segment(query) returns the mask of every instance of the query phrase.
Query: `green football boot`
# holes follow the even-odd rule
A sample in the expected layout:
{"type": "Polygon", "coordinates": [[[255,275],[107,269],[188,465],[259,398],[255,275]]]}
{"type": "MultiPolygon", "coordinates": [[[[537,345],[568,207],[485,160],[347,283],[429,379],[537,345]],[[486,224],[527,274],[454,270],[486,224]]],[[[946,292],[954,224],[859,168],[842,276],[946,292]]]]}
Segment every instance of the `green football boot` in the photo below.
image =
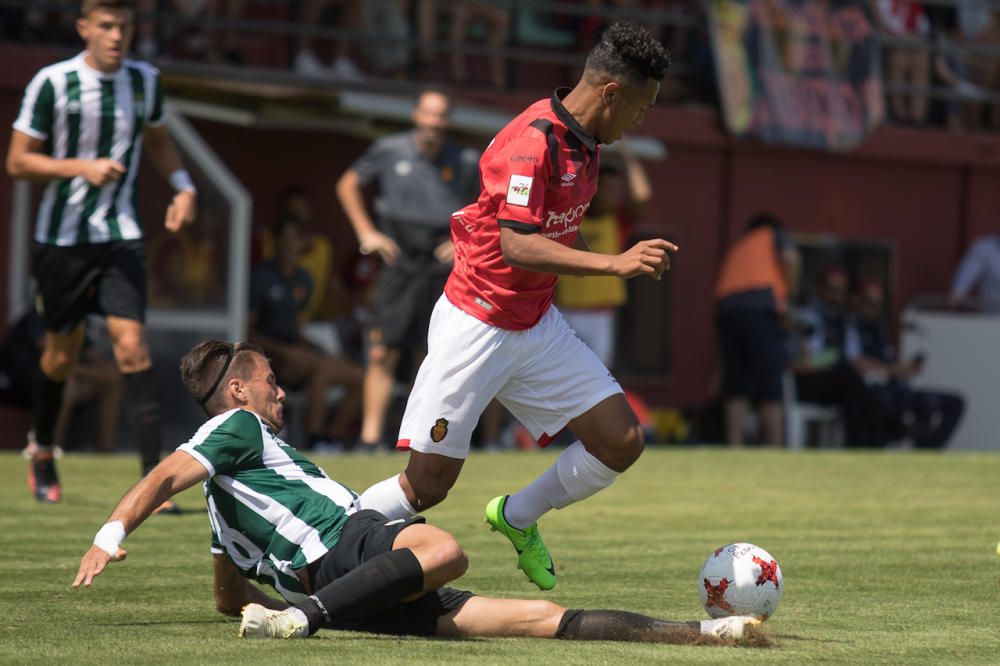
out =
{"type": "Polygon", "coordinates": [[[522,530],[515,528],[508,524],[504,516],[504,508],[509,495],[493,498],[488,504],[485,511],[485,519],[493,531],[498,531],[510,540],[518,554],[518,568],[522,570],[533,583],[543,590],[551,590],[556,585],[556,576],[552,559],[538,531],[537,523],[534,523],[522,530]]]}

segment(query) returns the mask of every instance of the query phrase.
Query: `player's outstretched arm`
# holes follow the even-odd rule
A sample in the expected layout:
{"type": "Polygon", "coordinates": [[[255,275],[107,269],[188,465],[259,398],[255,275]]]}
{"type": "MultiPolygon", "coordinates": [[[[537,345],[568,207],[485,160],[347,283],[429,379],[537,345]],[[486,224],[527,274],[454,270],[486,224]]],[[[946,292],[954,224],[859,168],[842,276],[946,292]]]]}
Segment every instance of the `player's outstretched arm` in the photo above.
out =
{"type": "Polygon", "coordinates": [[[213,554],[214,580],[214,596],[217,610],[223,614],[231,616],[239,616],[243,607],[250,603],[255,603],[274,610],[283,610],[288,608],[288,603],[275,599],[250,583],[239,571],[227,555],[221,554],[213,554]]]}
{"type": "Polygon", "coordinates": [[[209,473],[194,457],[182,451],[176,451],[165,459],[130,489],[119,502],[95,538],[94,543],[82,558],[73,586],[89,586],[111,561],[121,561],[128,553],[120,546],[125,536],[133,531],[162,503],[176,494],[207,478],[209,473]]]}
{"type": "Polygon", "coordinates": [[[90,160],[52,158],[43,152],[44,141],[15,130],[11,134],[11,138],[6,163],[7,172],[13,178],[22,179],[38,182],[45,182],[56,179],[66,179],[82,176],[93,186],[102,186],[119,180],[126,174],[126,168],[117,161],[106,158],[90,160]]]}
{"type": "Polygon", "coordinates": [[[669,254],[678,250],[677,246],[663,239],[642,240],[624,253],[617,255],[607,255],[565,246],[538,233],[523,233],[507,227],[501,227],[500,240],[504,258],[509,265],[524,269],[563,275],[611,275],[624,278],[646,275],[657,279],[669,266],[669,254]]]}

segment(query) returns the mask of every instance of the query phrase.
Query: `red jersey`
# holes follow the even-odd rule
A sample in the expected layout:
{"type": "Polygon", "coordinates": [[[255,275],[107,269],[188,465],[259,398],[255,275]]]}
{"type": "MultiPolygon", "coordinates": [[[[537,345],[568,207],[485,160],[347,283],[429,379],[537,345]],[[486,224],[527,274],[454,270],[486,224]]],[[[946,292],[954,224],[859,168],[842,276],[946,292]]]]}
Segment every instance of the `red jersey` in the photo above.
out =
{"type": "Polygon", "coordinates": [[[540,234],[572,247],[583,217],[597,188],[599,149],[596,140],[573,118],[560,101],[561,89],[550,98],[535,102],[500,131],[487,148],[479,162],[481,191],[477,201],[454,214],[451,221],[451,234],[455,249],[454,265],[444,291],[450,301],[465,312],[491,325],[510,330],[522,330],[534,326],[546,312],[553,299],[557,275],[512,267],[504,261],[500,243],[500,226],[540,234]]]}

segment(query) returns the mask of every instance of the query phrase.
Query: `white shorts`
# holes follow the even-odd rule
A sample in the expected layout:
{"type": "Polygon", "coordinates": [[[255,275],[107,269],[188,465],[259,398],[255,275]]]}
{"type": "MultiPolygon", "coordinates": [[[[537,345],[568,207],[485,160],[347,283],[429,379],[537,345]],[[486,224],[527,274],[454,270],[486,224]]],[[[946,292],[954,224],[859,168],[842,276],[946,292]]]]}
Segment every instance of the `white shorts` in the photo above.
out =
{"type": "Polygon", "coordinates": [[[420,367],[402,419],[397,447],[460,459],[467,458],[472,433],[489,402],[495,397],[515,416],[542,445],[547,444],[574,419],[610,396],[623,392],[621,387],[598,357],[571,330],[554,305],[533,328],[520,331],[512,331],[492,326],[462,311],[442,295],[435,306],[428,331],[428,353],[420,367]]]}
{"type": "Polygon", "coordinates": [[[589,346],[606,366],[610,366],[613,361],[615,337],[615,320],[616,312],[612,309],[597,309],[593,310],[567,310],[561,311],[566,322],[582,341],[589,346]]]}

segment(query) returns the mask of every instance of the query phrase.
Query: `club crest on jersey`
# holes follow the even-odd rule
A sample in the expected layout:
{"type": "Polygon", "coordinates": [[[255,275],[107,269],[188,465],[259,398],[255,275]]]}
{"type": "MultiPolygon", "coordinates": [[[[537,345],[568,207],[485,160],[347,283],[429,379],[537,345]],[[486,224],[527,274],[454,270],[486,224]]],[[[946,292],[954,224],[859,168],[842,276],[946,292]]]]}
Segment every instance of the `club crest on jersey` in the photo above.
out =
{"type": "Polygon", "coordinates": [[[529,176],[514,174],[510,178],[506,201],[510,205],[527,206],[529,202],[531,189],[533,178],[529,176]]]}
{"type": "Polygon", "coordinates": [[[449,422],[444,418],[438,418],[430,431],[430,435],[433,442],[437,443],[443,440],[447,434],[449,422]]]}

